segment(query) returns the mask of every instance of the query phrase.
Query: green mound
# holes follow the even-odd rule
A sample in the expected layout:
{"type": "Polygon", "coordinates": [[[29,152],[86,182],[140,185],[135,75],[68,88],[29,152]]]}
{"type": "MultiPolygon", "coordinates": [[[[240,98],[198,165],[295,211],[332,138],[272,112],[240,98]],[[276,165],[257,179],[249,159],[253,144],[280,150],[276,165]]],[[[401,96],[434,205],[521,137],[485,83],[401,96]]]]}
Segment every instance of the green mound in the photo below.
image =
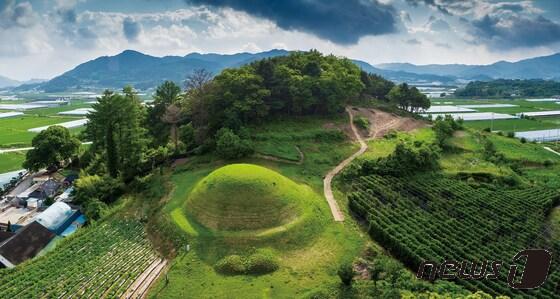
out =
{"type": "Polygon", "coordinates": [[[233,164],[215,170],[197,184],[189,195],[185,207],[187,215],[203,226],[213,231],[254,231],[276,229],[288,226],[292,223],[298,222],[308,209],[310,198],[308,188],[300,185],[274,171],[259,166],[248,164],[233,164]]]}

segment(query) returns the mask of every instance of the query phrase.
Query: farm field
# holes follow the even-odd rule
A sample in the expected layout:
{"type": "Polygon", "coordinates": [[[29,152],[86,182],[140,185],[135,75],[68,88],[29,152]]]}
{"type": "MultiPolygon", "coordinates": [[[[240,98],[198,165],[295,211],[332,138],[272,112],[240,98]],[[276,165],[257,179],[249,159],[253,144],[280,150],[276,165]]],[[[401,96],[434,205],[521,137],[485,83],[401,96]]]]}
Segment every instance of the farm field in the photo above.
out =
{"type": "Polygon", "coordinates": [[[22,164],[25,159],[25,152],[12,152],[8,153],[0,153],[0,174],[12,171],[21,169],[22,164]]]}
{"type": "MultiPolygon", "coordinates": [[[[448,259],[473,261],[492,260],[509,261],[519,250],[527,248],[549,248],[554,252],[558,248],[541,234],[551,207],[557,205],[560,198],[555,190],[538,187],[506,189],[495,191],[479,186],[473,186],[458,180],[435,176],[408,178],[398,178],[386,176],[366,176],[353,183],[353,191],[349,196],[352,209],[370,224],[369,234],[411,268],[416,270],[422,260],[441,261],[448,259]],[[454,204],[448,205],[451,200],[454,204]]],[[[555,296],[556,284],[560,276],[557,263],[551,266],[552,272],[547,283],[539,289],[526,291],[515,291],[508,286],[503,279],[491,282],[475,280],[458,280],[471,289],[478,289],[493,294],[502,294],[512,296],[533,296],[537,298],[551,298],[555,296]]],[[[509,269],[509,265],[504,265],[504,269],[509,269]]],[[[500,273],[502,279],[506,273],[500,273]]]]}
{"type": "Polygon", "coordinates": [[[122,295],[141,273],[151,264],[159,259],[146,237],[142,224],[137,220],[111,220],[81,229],[79,233],[59,243],[54,251],[16,268],[0,270],[0,298],[73,298],[78,297],[87,298],[116,298],[122,295]]]}
{"type": "Polygon", "coordinates": [[[0,119],[0,147],[24,147],[30,145],[32,139],[36,134],[28,131],[29,129],[44,126],[75,120],[75,118],[61,117],[44,117],[24,115],[26,116],[4,119],[0,119]]]}
{"type": "Polygon", "coordinates": [[[511,132],[516,131],[523,131],[538,130],[551,129],[558,128],[559,125],[545,118],[539,118],[535,119],[519,119],[497,120],[491,121],[493,120],[471,121],[463,123],[467,127],[473,128],[481,130],[488,128],[492,128],[492,130],[497,131],[511,132]]]}

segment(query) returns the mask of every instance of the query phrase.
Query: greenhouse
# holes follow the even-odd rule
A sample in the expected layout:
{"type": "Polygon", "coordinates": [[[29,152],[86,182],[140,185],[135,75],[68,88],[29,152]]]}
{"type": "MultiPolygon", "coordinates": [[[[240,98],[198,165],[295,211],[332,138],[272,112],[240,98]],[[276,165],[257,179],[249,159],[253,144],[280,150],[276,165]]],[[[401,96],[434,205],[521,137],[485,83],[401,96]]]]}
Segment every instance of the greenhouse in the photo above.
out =
{"type": "Polygon", "coordinates": [[[3,112],[5,113],[0,113],[0,119],[5,118],[13,117],[22,115],[25,113],[19,112],[3,112]]]}
{"type": "Polygon", "coordinates": [[[56,231],[75,213],[67,204],[60,202],[56,202],[48,208],[42,213],[37,217],[36,221],[51,231],[56,231]]]}
{"type": "Polygon", "coordinates": [[[88,120],[89,119],[78,119],[80,120],[71,121],[52,125],[29,129],[28,131],[31,132],[38,133],[43,131],[47,129],[51,126],[61,126],[69,129],[81,127],[87,124],[88,120]]]}
{"type": "Polygon", "coordinates": [[[556,129],[542,130],[531,131],[517,132],[515,133],[515,137],[520,138],[525,138],[526,140],[539,142],[554,141],[560,140],[560,128],[556,129]]]}
{"type": "Polygon", "coordinates": [[[519,117],[507,114],[496,113],[490,112],[481,112],[477,113],[450,113],[428,114],[420,114],[425,117],[430,117],[435,120],[439,116],[444,117],[449,114],[450,116],[457,120],[462,118],[464,121],[487,120],[512,119],[519,117]]]}
{"type": "Polygon", "coordinates": [[[429,109],[425,110],[421,110],[422,113],[437,113],[458,112],[473,112],[477,110],[450,105],[440,105],[438,106],[431,106],[429,109]]]}

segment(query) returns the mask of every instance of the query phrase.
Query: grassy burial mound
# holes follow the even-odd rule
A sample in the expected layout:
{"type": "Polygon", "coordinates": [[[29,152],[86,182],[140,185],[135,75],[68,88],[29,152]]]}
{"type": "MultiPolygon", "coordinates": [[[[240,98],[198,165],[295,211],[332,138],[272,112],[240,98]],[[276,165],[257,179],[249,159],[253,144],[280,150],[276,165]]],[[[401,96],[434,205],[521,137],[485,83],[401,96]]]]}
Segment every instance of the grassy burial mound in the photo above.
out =
{"type": "Polygon", "coordinates": [[[258,236],[287,230],[306,222],[312,217],[314,208],[317,204],[316,196],[308,187],[298,184],[276,172],[263,167],[249,164],[233,164],[215,170],[199,182],[189,195],[185,205],[186,216],[213,234],[220,232],[232,234],[247,234],[258,236]]]}

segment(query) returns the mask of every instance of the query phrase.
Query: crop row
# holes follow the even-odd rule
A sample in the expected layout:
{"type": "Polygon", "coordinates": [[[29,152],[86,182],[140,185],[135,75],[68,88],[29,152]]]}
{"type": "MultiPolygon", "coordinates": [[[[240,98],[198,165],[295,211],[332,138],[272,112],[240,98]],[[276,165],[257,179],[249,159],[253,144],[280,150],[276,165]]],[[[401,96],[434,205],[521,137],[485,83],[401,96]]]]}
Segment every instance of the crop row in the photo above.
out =
{"type": "Polygon", "coordinates": [[[139,222],[130,220],[116,220],[93,225],[82,229],[76,235],[64,240],[54,249],[44,256],[38,258],[12,269],[5,269],[0,271],[0,298],[119,298],[134,281],[157,257],[145,235],[144,228],[139,222]]]}
{"type": "MultiPolygon", "coordinates": [[[[368,221],[370,235],[415,271],[424,260],[442,262],[447,259],[462,261],[475,261],[492,260],[505,262],[503,269],[508,269],[513,256],[521,250],[531,248],[546,248],[558,253],[558,244],[551,244],[544,233],[546,218],[551,208],[558,203],[560,196],[557,191],[535,187],[501,190],[492,190],[480,187],[475,188],[459,180],[435,176],[402,179],[388,176],[368,176],[358,179],[353,185],[353,192],[349,195],[350,207],[355,213],[368,221]]],[[[548,281],[540,288],[529,291],[515,291],[507,286],[506,277],[496,281],[461,280],[459,282],[474,290],[481,290],[495,294],[500,294],[530,298],[547,298],[554,297],[560,271],[553,270],[548,281]]],[[[558,269],[558,254],[553,259],[553,269],[558,269]]]]}

